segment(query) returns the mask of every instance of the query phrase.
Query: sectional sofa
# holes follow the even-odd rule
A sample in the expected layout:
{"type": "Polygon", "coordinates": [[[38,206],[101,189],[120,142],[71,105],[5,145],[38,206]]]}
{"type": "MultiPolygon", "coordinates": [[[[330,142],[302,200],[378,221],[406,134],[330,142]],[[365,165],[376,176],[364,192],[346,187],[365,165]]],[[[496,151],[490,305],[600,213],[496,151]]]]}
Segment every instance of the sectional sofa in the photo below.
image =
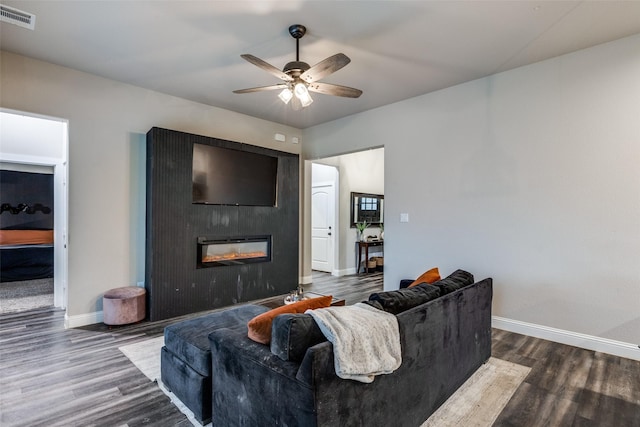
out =
{"type": "Polygon", "coordinates": [[[459,270],[441,281],[392,291],[372,294],[366,303],[395,315],[398,321],[403,363],[394,373],[379,376],[370,384],[339,378],[335,373],[333,349],[309,314],[283,314],[273,320],[271,344],[267,346],[248,339],[246,322],[255,315],[267,311],[263,306],[246,305],[210,315],[208,319],[193,319],[166,328],[162,360],[162,380],[189,406],[201,412],[195,416],[204,423],[211,419],[214,426],[276,425],[287,426],[419,426],[491,356],[491,321],[492,279],[488,278],[475,283],[471,273],[459,270]],[[199,370],[196,382],[190,376],[199,370]]]}

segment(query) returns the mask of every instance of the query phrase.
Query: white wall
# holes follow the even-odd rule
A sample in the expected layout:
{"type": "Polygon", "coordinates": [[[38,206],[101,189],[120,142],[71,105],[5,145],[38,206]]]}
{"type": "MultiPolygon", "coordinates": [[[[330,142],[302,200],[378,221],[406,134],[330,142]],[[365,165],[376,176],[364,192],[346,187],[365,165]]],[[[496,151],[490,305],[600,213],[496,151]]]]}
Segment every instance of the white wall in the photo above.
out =
{"type": "Polygon", "coordinates": [[[72,318],[71,325],[99,321],[102,293],[111,288],[136,284],[144,278],[145,134],[154,126],[237,141],[299,154],[301,145],[277,142],[273,139],[276,132],[291,136],[300,136],[300,130],[221,109],[199,104],[2,51],[0,81],[2,89],[1,106],[7,108],[69,119],[69,230],[68,315],[72,318]]]}
{"type": "MultiPolygon", "coordinates": [[[[315,161],[322,164],[334,166],[338,169],[340,178],[339,183],[339,256],[337,270],[341,275],[356,273],[356,262],[355,243],[357,238],[356,229],[350,227],[351,217],[350,202],[351,192],[378,194],[384,195],[384,148],[373,149],[326,158],[315,161]]],[[[380,227],[369,227],[364,235],[380,235],[380,227]]],[[[370,254],[382,255],[382,253],[374,253],[372,247],[370,254]]],[[[316,169],[314,168],[314,180],[316,169]]]]}
{"type": "Polygon", "coordinates": [[[316,158],[385,144],[385,289],[394,289],[401,278],[412,277],[435,265],[446,275],[459,267],[473,272],[477,278],[494,277],[494,315],[527,323],[633,344],[636,352],[640,339],[640,77],[640,34],[356,115],[304,130],[306,158],[316,158]],[[399,223],[400,212],[410,214],[410,223],[399,223]]]}

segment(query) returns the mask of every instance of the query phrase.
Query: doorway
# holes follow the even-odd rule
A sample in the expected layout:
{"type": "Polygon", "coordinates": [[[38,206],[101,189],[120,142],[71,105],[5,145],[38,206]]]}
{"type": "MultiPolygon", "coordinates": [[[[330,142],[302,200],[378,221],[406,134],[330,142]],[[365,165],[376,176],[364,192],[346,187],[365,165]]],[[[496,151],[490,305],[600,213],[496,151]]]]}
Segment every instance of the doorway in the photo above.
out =
{"type": "Polygon", "coordinates": [[[53,171],[53,242],[53,306],[59,308],[66,309],[67,301],[67,264],[68,193],[67,188],[68,124],[67,120],[0,108],[0,119],[2,123],[0,138],[2,142],[0,149],[0,168],[10,170],[26,170],[48,169],[53,171]]]}
{"type": "MultiPolygon", "coordinates": [[[[327,271],[334,276],[357,275],[357,230],[351,220],[350,198],[352,192],[384,195],[384,146],[361,151],[337,155],[325,158],[305,161],[305,168],[309,178],[309,184],[307,192],[307,214],[305,214],[307,243],[304,261],[302,283],[311,283],[311,271],[327,271]],[[328,210],[334,214],[333,225],[329,215],[328,210]],[[333,197],[331,194],[330,183],[333,183],[333,197]],[[330,201],[334,201],[333,207],[330,206],[330,201]]],[[[374,239],[381,239],[382,229],[381,224],[368,227],[366,235],[374,239]]],[[[382,251],[375,252],[377,262],[378,258],[382,258],[382,251]]],[[[382,271],[383,259],[380,259],[381,268],[376,270],[382,271]]]]}

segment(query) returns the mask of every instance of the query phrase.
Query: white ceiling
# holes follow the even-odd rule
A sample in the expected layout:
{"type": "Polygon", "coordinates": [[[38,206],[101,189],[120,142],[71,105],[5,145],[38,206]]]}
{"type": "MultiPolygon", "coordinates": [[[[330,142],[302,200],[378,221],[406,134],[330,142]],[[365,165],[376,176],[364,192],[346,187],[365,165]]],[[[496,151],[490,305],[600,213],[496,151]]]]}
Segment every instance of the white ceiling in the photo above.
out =
{"type": "Polygon", "coordinates": [[[304,128],[605,42],[640,33],[640,1],[319,1],[241,1],[5,1],[1,3],[36,15],[35,31],[0,23],[0,47],[5,50],[176,96],[300,128],[304,128]],[[300,40],[300,59],[312,65],[340,51],[351,58],[352,63],[321,81],[360,88],[364,93],[359,99],[352,99],[313,94],[315,103],[300,111],[294,111],[277,99],[277,91],[233,95],[232,90],[278,83],[276,78],[240,58],[240,54],[250,53],[281,69],[288,62],[295,59],[295,41],[288,33],[289,25],[301,23],[307,27],[307,34],[300,40]]]}

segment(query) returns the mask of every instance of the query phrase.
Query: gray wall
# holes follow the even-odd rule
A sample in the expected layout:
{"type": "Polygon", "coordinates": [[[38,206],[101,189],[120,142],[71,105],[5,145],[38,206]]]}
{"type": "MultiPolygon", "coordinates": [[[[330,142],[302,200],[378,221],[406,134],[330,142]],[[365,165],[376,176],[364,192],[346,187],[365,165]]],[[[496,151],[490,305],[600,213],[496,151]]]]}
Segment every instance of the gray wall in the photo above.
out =
{"type": "Polygon", "coordinates": [[[453,87],[304,130],[304,158],[319,158],[379,145],[385,145],[385,289],[397,288],[400,278],[413,277],[436,265],[445,275],[457,268],[468,269],[479,278],[494,277],[494,315],[520,321],[640,345],[640,169],[637,164],[640,157],[640,34],[453,87]],[[400,213],[409,213],[409,223],[399,223],[400,213]]]}

